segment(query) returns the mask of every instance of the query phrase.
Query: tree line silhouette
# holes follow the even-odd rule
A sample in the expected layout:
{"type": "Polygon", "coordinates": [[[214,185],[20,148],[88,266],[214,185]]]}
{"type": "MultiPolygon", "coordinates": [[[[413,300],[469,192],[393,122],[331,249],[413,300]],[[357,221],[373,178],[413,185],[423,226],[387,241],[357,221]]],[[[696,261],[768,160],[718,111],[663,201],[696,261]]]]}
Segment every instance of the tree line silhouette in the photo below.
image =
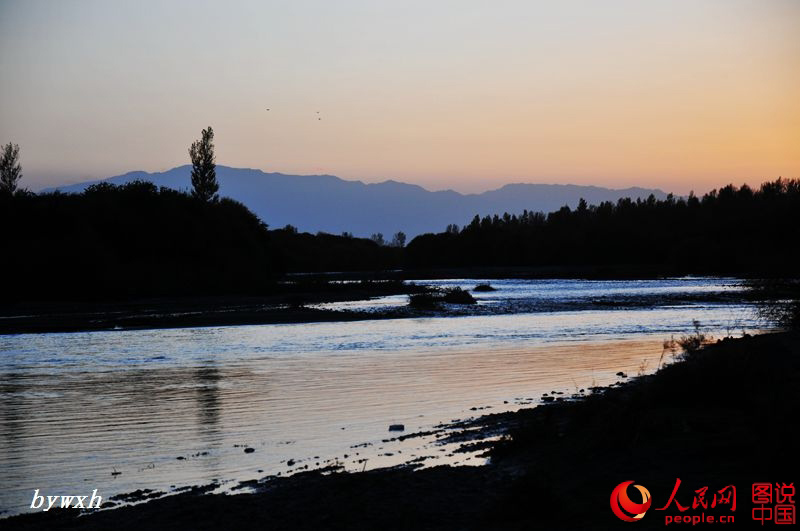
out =
{"type": "Polygon", "coordinates": [[[672,196],[660,201],[651,196],[645,200],[622,199],[590,206],[582,199],[576,209],[567,206],[548,214],[525,211],[518,215],[477,216],[464,228],[452,224],[442,233],[417,236],[406,248],[405,266],[415,268],[480,266],[628,266],[668,274],[706,274],[785,275],[797,276],[800,257],[800,180],[778,179],[753,189],[746,185],[737,188],[732,185],[710,192],[699,198],[692,194],[686,199],[672,196]]]}
{"type": "Polygon", "coordinates": [[[3,258],[0,262],[0,274],[7,279],[1,296],[7,302],[33,300],[119,300],[143,297],[154,297],[270,294],[281,290],[277,280],[287,272],[372,271],[396,268],[401,261],[402,248],[379,245],[370,239],[326,234],[298,233],[289,229],[272,230],[242,204],[228,198],[206,201],[190,194],[136,180],[121,186],[105,183],[90,186],[81,194],[46,193],[0,196],[0,225],[12,228],[2,235],[3,258]]]}
{"type": "Polygon", "coordinates": [[[280,290],[277,279],[288,271],[349,271],[390,269],[401,262],[400,249],[406,236],[399,232],[392,248],[381,245],[370,239],[324,234],[299,234],[290,227],[269,232],[267,225],[241,203],[218,195],[212,127],[208,127],[189,149],[192,189],[188,194],[138,180],[121,186],[105,183],[91,185],[81,194],[46,193],[38,195],[17,187],[22,176],[18,145],[6,144],[0,154],[0,224],[3,228],[0,274],[7,280],[1,295],[3,301],[124,299],[150,297],[269,294],[280,290]]]}
{"type": "Polygon", "coordinates": [[[6,300],[79,299],[257,294],[279,290],[277,279],[289,272],[369,271],[472,267],[555,267],[600,268],[613,266],[627,275],[720,274],[798,278],[800,222],[800,180],[776,179],[757,188],[728,186],[699,197],[634,200],[627,198],[590,206],[582,199],[575,210],[566,206],[552,213],[530,212],[478,217],[462,228],[451,223],[442,233],[420,235],[405,246],[406,235],[399,231],[389,243],[378,233],[367,239],[343,235],[300,233],[292,226],[272,231],[241,203],[218,196],[212,128],[208,127],[190,147],[193,191],[185,193],[139,181],[120,186],[102,183],[88,187],[82,194],[47,193],[38,195],[18,187],[22,176],[18,146],[8,143],[0,154],[0,220],[3,230],[0,272],[6,280],[3,295],[6,300]]]}
{"type": "Polygon", "coordinates": [[[4,294],[14,299],[108,299],[147,296],[202,295],[261,292],[272,285],[276,271],[266,226],[242,204],[225,198],[215,202],[199,201],[187,194],[164,188],[158,189],[149,182],[134,182],[121,186],[104,183],[91,186],[82,194],[55,193],[22,195],[2,200],[0,224],[15,227],[3,236],[5,278],[15,279],[4,294]]]}

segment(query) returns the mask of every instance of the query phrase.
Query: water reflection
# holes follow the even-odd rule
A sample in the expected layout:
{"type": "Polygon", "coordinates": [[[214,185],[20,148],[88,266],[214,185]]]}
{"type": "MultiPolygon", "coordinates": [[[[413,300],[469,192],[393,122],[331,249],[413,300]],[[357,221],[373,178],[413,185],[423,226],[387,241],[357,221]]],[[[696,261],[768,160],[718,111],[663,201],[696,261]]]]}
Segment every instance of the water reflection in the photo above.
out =
{"type": "Polygon", "coordinates": [[[220,429],[219,424],[220,409],[218,384],[221,378],[219,371],[213,362],[209,362],[208,366],[203,366],[196,369],[194,376],[197,383],[198,407],[197,407],[199,422],[201,429],[201,434],[207,439],[209,447],[213,444],[220,429]]]}
{"type": "MultiPolygon", "coordinates": [[[[757,327],[746,304],[696,301],[692,304],[610,309],[353,322],[63,334],[0,336],[0,510],[23,511],[35,487],[55,493],[81,493],[97,487],[104,498],[120,492],[209,482],[213,479],[247,479],[287,469],[286,461],[318,456],[321,460],[369,450],[349,446],[370,441],[376,453],[390,423],[402,423],[411,431],[473,414],[469,408],[491,406],[493,411],[518,407],[518,402],[555,389],[568,392],[614,381],[616,371],[655,370],[666,338],[691,331],[693,319],[699,319],[710,333],[723,334],[735,323],[737,331],[757,327]]],[[[518,298],[564,297],[550,280],[546,286],[534,284],[504,288],[518,298]]],[[[626,297],[643,286],[603,286],[588,282],[583,297],[626,297]]],[[[687,291],[726,291],[715,279],[688,284],[687,291]]],[[[663,285],[648,283],[647,291],[676,291],[675,280],[663,285]]],[[[381,460],[373,454],[369,467],[392,463],[398,456],[381,460]]],[[[580,282],[569,280],[570,297],[578,297],[580,282]]]]}

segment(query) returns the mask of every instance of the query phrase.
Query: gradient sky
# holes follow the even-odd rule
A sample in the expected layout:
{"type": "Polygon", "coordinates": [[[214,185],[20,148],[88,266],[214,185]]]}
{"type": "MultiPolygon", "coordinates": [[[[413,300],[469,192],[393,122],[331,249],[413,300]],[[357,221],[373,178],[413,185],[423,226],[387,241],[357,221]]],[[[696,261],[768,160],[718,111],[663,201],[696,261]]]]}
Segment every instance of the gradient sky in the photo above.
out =
{"type": "Polygon", "coordinates": [[[160,171],[188,162],[187,147],[207,124],[215,127],[218,164],[292,173],[332,173],[344,178],[377,181],[393,178],[435,189],[482,191],[510,182],[576,183],[616,187],[639,185],[681,193],[700,192],[732,182],[756,184],[779,176],[800,178],[800,1],[796,0],[412,1],[109,1],[0,1],[0,141],[20,143],[25,185],[32,189],[114,175],[133,170],[160,171]]]}

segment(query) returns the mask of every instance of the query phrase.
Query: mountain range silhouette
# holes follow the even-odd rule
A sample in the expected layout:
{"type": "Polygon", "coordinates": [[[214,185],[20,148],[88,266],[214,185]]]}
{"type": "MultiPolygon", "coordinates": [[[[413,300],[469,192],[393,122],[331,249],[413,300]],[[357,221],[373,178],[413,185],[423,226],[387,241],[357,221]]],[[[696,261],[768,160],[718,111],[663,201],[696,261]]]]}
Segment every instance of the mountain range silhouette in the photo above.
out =
{"type": "MultiPolygon", "coordinates": [[[[594,186],[514,183],[478,194],[463,194],[452,190],[430,191],[416,185],[389,180],[378,183],[345,180],[332,175],[290,175],[279,173],[266,173],[260,170],[217,166],[217,177],[220,187],[220,195],[240,201],[272,228],[281,228],[289,223],[304,232],[351,233],[356,236],[368,236],[379,232],[387,236],[403,230],[411,239],[418,234],[443,231],[450,224],[466,225],[476,214],[482,216],[505,213],[519,214],[524,210],[550,212],[567,205],[574,208],[582,197],[590,204],[616,200],[622,197],[645,198],[652,194],[659,200],[667,196],[662,190],[641,188],[612,189],[594,186]]],[[[104,182],[122,184],[136,180],[150,181],[156,185],[179,190],[189,190],[191,165],[183,165],[164,172],[151,173],[136,171],[105,179],[52,188],[43,191],[58,190],[65,193],[80,193],[89,185],[104,182]]]]}

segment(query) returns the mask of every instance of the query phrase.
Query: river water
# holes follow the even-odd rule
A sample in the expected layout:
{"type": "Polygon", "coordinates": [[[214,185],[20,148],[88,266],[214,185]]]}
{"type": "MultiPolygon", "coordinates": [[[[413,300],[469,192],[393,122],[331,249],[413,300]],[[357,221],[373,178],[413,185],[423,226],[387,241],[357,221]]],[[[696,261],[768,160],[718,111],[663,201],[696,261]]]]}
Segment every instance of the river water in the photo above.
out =
{"type": "MultiPolygon", "coordinates": [[[[224,484],[338,462],[350,469],[398,464],[427,451],[420,447],[384,444],[389,424],[405,424],[405,434],[478,414],[532,407],[543,393],[558,391],[570,394],[586,387],[613,383],[619,370],[632,375],[651,372],[671,357],[663,348],[664,340],[693,332],[697,320],[704,332],[720,337],[759,329],[751,307],[743,301],[741,283],[737,279],[685,278],[647,281],[492,280],[497,291],[475,294],[479,305],[424,317],[345,322],[0,336],[0,509],[5,515],[28,511],[34,488],[45,494],[86,495],[95,489],[104,497],[145,488],[168,491],[173,487],[219,482],[224,484]]],[[[405,305],[405,296],[327,306],[366,310],[405,305]]],[[[473,288],[480,280],[459,279],[419,283],[473,288]]]]}

